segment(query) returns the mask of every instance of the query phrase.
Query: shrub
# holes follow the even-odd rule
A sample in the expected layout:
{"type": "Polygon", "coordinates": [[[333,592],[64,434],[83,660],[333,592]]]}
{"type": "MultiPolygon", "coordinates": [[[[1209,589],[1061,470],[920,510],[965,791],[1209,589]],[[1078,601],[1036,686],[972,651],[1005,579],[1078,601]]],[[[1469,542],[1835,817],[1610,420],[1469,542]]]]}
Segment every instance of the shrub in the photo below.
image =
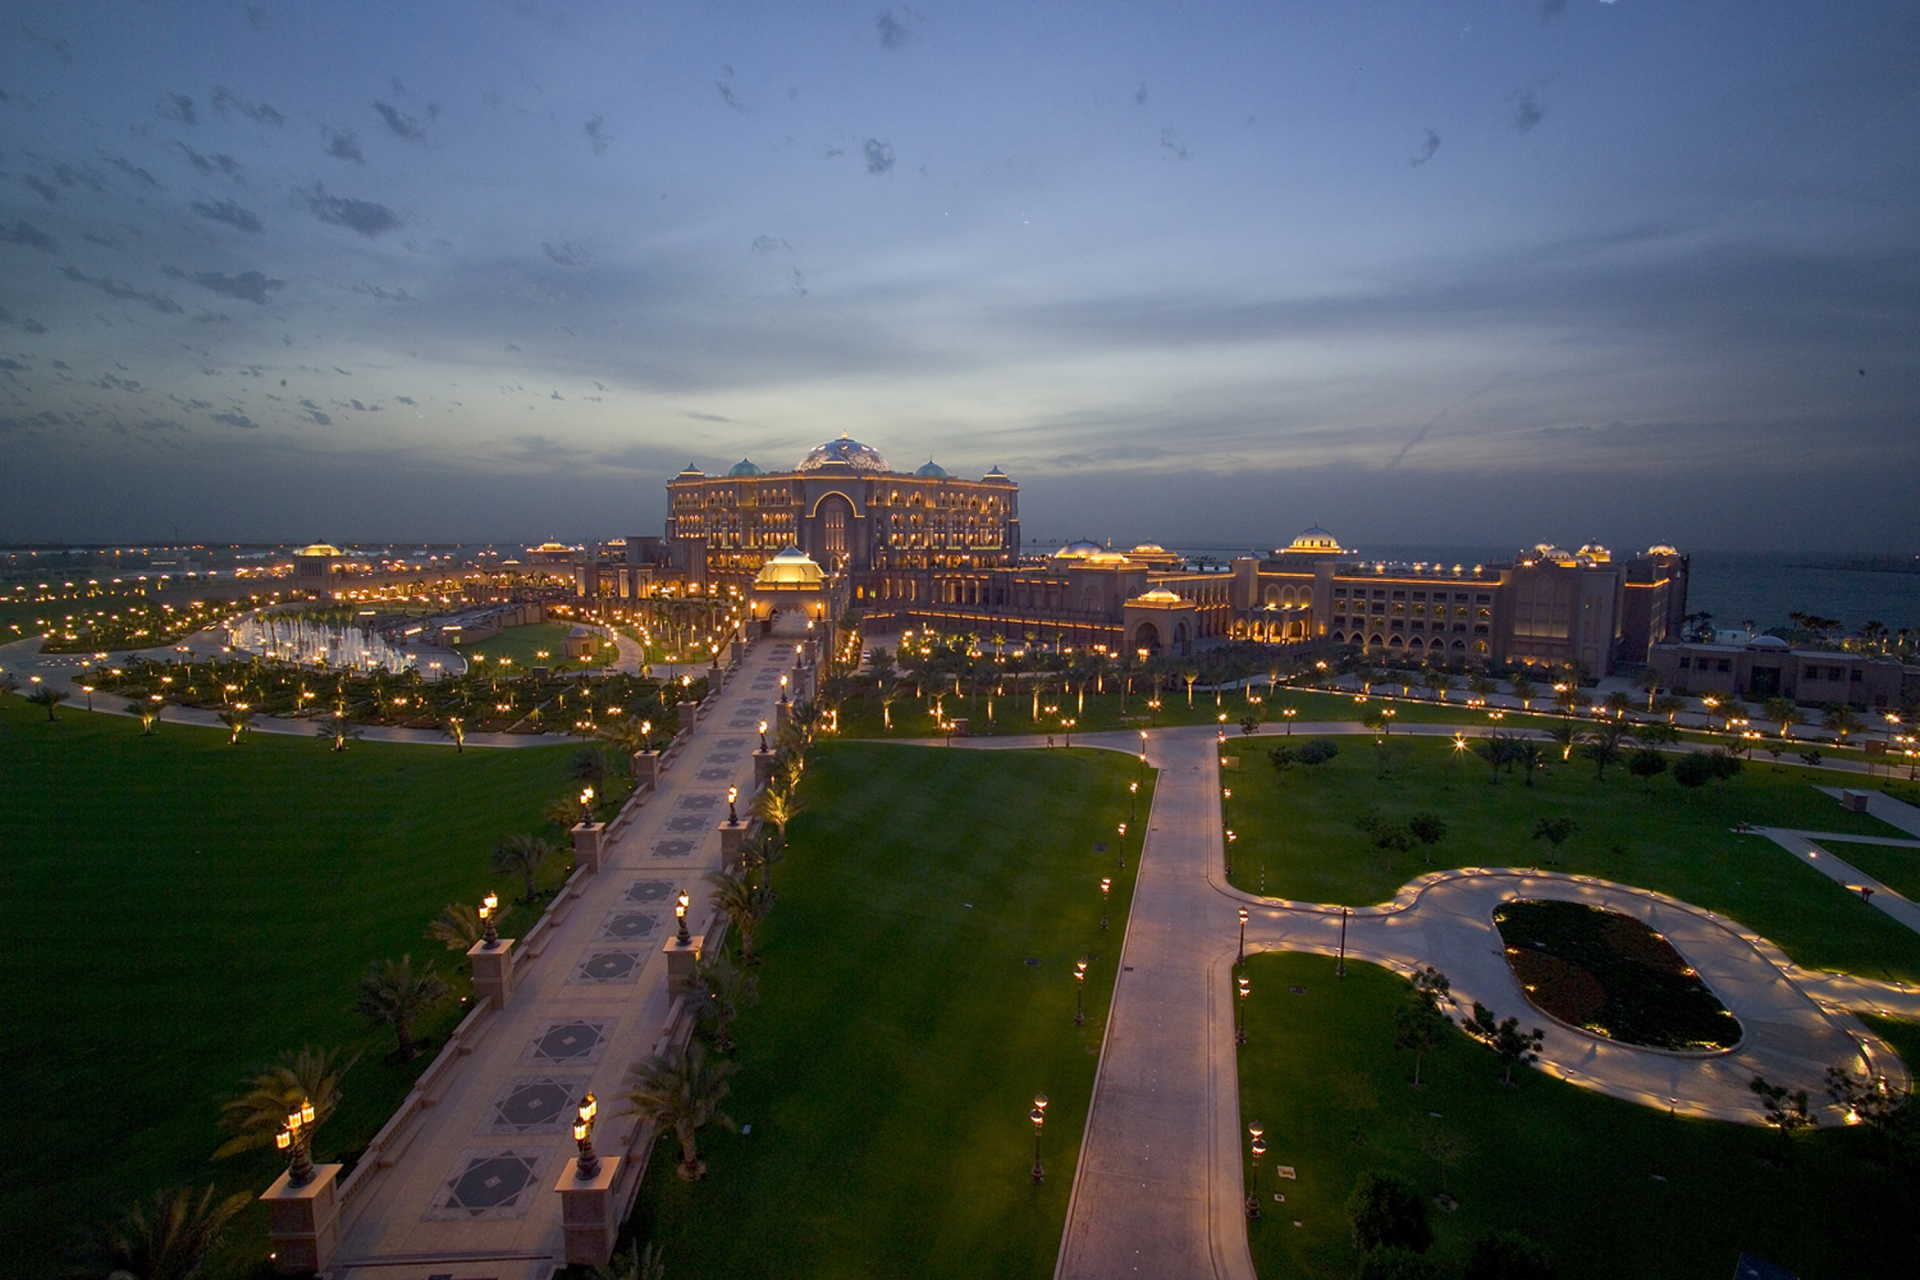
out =
{"type": "Polygon", "coordinates": [[[1338,745],[1330,739],[1321,738],[1312,740],[1295,749],[1294,758],[1299,763],[1309,765],[1317,765],[1325,763],[1336,757],[1339,753],[1338,745]]]}
{"type": "Polygon", "coordinates": [[[1435,1263],[1424,1254],[1400,1248],[1385,1248],[1362,1254],[1357,1271],[1357,1280],[1436,1280],[1440,1273],[1435,1263]]]}
{"type": "Polygon", "coordinates": [[[1557,1273],[1550,1255],[1543,1246],[1519,1232],[1503,1230],[1484,1234],[1475,1240],[1464,1274],[1464,1280],[1555,1280],[1557,1273]]]}
{"type": "Polygon", "coordinates": [[[1353,1231],[1356,1247],[1364,1251],[1392,1248],[1423,1252],[1433,1243],[1433,1234],[1427,1219],[1427,1203],[1412,1186],[1396,1176],[1369,1172],[1360,1174],[1345,1208],[1353,1231]]]}

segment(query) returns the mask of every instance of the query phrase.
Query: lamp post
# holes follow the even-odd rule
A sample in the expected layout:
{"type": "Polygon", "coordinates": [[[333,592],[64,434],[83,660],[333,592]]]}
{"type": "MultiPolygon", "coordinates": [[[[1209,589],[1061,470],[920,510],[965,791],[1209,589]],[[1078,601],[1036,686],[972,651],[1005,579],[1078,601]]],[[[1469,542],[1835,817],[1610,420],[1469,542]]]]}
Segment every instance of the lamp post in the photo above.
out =
{"type": "Polygon", "coordinates": [[[1249,910],[1242,906],[1238,911],[1239,941],[1236,965],[1245,965],[1245,936],[1246,928],[1249,918],[1249,910]]]}
{"type": "Polygon", "coordinates": [[[1045,1182],[1045,1174],[1041,1159],[1041,1137],[1048,1100],[1046,1094],[1037,1094],[1034,1099],[1034,1105],[1028,1116],[1033,1126],[1035,1149],[1034,1162],[1030,1175],[1030,1180],[1033,1185],[1039,1185],[1045,1182]]]}
{"type": "Polygon", "coordinates": [[[1230,816],[1230,803],[1233,789],[1229,786],[1222,789],[1223,803],[1222,815],[1223,819],[1223,825],[1230,827],[1231,823],[1230,816]]]}
{"type": "Polygon", "coordinates": [[[575,1178],[583,1181],[593,1179],[599,1172],[600,1162],[592,1144],[592,1131],[594,1119],[597,1114],[597,1101],[593,1093],[588,1092],[577,1110],[576,1119],[572,1132],[578,1147],[575,1178]]]}
{"type": "Polygon", "coordinates": [[[1264,1140],[1264,1129],[1260,1122],[1256,1121],[1247,1126],[1251,1137],[1252,1169],[1251,1186],[1246,1203],[1246,1212],[1249,1219],[1258,1219],[1260,1215],[1259,1201],[1260,1179],[1260,1161],[1267,1151],[1267,1145],[1264,1140]]]}
{"type": "Polygon", "coordinates": [[[1148,762],[1147,751],[1148,732],[1144,729],[1139,731],[1141,746],[1139,755],[1140,773],[1143,779],[1148,762]]]}
{"type": "Polygon", "coordinates": [[[683,947],[691,944],[691,940],[686,918],[690,899],[688,894],[683,890],[677,897],[675,911],[678,927],[676,941],[678,945],[683,947]]]}
{"type": "Polygon", "coordinates": [[[1340,937],[1339,946],[1339,956],[1335,976],[1344,978],[1346,974],[1344,963],[1344,952],[1348,918],[1350,917],[1350,908],[1342,906],[1342,912],[1340,937]]]}
{"type": "Polygon", "coordinates": [[[484,897],[477,913],[483,925],[483,945],[490,950],[496,948],[500,941],[497,929],[497,916],[498,898],[496,893],[488,892],[484,897]]]}
{"type": "Polygon", "coordinates": [[[764,752],[769,750],[766,735],[768,724],[766,720],[760,720],[758,728],[760,743],[760,751],[764,752]]]}
{"type": "Polygon", "coordinates": [[[580,794],[580,802],[582,810],[582,823],[591,825],[593,817],[592,810],[592,801],[595,793],[593,787],[585,787],[580,794]]]}
{"type": "Polygon", "coordinates": [[[1076,968],[1074,976],[1076,981],[1076,1003],[1075,1026],[1084,1026],[1084,1019],[1082,995],[1088,966],[1087,960],[1076,962],[1076,968]]]}
{"type": "Polygon", "coordinates": [[[1236,1044],[1244,1046],[1247,1042],[1245,1023],[1245,1003],[1250,994],[1250,979],[1243,974],[1237,981],[1239,999],[1236,1008],[1236,1044]]]}
{"type": "Polygon", "coordinates": [[[1137,795],[1139,784],[1137,780],[1129,783],[1130,800],[1129,809],[1129,822],[1134,821],[1136,817],[1137,795]]]}
{"type": "Polygon", "coordinates": [[[1102,878],[1100,885],[1102,896],[1102,913],[1100,927],[1104,932],[1109,929],[1108,910],[1108,904],[1110,891],[1112,884],[1111,878],[1102,878]]]}
{"type": "Polygon", "coordinates": [[[739,821],[737,814],[736,804],[738,793],[738,786],[729,786],[727,794],[729,813],[728,821],[729,825],[737,825],[739,821]]]}
{"type": "Polygon", "coordinates": [[[1287,736],[1291,737],[1291,728],[1294,718],[1297,714],[1297,709],[1291,707],[1283,709],[1282,714],[1285,719],[1287,728],[1287,736]]]}
{"type": "Polygon", "coordinates": [[[287,1114],[284,1128],[276,1137],[276,1148],[291,1153],[288,1174],[289,1185],[304,1186],[314,1178],[314,1168],[311,1158],[311,1131],[316,1119],[316,1110],[310,1099],[303,1098],[299,1107],[287,1114]]]}
{"type": "Polygon", "coordinates": [[[780,689],[781,690],[780,703],[785,706],[788,702],[788,698],[787,694],[789,682],[789,678],[786,674],[782,674],[779,679],[780,689]]]}

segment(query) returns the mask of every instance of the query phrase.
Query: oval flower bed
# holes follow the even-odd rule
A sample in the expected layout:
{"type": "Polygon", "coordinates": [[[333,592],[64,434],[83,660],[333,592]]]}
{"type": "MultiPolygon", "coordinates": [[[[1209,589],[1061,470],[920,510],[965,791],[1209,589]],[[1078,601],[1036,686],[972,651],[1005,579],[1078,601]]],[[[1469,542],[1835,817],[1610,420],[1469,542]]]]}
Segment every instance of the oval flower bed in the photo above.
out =
{"type": "Polygon", "coordinates": [[[1510,968],[1531,1002],[1554,1018],[1595,1035],[1624,1043],[1666,1050],[1711,1051],[1730,1048],[1741,1040],[1742,1028],[1671,944],[1644,923],[1621,914],[1574,902],[1528,900],[1506,904],[1493,914],[1510,968]]]}

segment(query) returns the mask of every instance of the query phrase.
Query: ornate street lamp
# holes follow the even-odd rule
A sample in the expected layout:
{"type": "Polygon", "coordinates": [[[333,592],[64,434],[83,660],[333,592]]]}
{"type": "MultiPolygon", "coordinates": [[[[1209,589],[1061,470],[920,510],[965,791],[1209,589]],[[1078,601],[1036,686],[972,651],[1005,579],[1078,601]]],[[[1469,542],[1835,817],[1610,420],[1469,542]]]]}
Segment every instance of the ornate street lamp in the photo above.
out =
{"type": "Polygon", "coordinates": [[[729,786],[727,796],[729,810],[728,825],[737,825],[739,821],[737,814],[736,804],[738,793],[738,786],[729,786]]]}
{"type": "Polygon", "coordinates": [[[1084,1026],[1084,1018],[1082,996],[1088,965],[1087,961],[1083,960],[1076,963],[1076,968],[1074,976],[1076,981],[1076,1007],[1075,1022],[1076,1026],[1084,1026]]]}
{"type": "Polygon", "coordinates": [[[1236,965],[1245,965],[1245,934],[1249,916],[1249,910],[1242,906],[1238,911],[1239,935],[1239,944],[1236,965]]]}
{"type": "Polygon", "coordinates": [[[779,680],[781,693],[780,702],[783,706],[788,703],[788,698],[787,693],[788,689],[789,679],[787,675],[782,674],[779,680]]]}
{"type": "Polygon", "coordinates": [[[316,1120],[316,1110],[310,1099],[303,1097],[299,1107],[288,1113],[283,1130],[276,1135],[276,1148],[291,1153],[288,1173],[289,1185],[304,1186],[314,1178],[314,1168],[311,1158],[311,1132],[316,1120]]]}
{"type": "Polygon", "coordinates": [[[760,720],[758,728],[760,743],[760,751],[765,752],[769,749],[766,736],[768,725],[768,721],[760,720]]]}
{"type": "Polygon", "coordinates": [[[1251,1188],[1246,1203],[1246,1211],[1248,1219],[1256,1219],[1260,1217],[1259,1199],[1260,1179],[1259,1168],[1261,1159],[1268,1149],[1263,1137],[1264,1131],[1263,1126],[1256,1120],[1247,1127],[1251,1138],[1252,1168],[1251,1188]]]}
{"type": "Polygon", "coordinates": [[[1045,1174],[1041,1159],[1041,1137],[1048,1100],[1046,1094],[1037,1094],[1034,1099],[1034,1105],[1029,1114],[1029,1119],[1033,1125],[1035,1148],[1034,1162],[1029,1179],[1034,1186],[1045,1182],[1045,1174]]]}
{"type": "Polygon", "coordinates": [[[1102,878],[1100,885],[1102,896],[1102,914],[1100,927],[1103,931],[1108,930],[1109,924],[1107,911],[1110,891],[1112,884],[1111,878],[1102,878]]]}
{"type": "Polygon", "coordinates": [[[1291,737],[1291,728],[1294,718],[1297,714],[1297,709],[1290,707],[1282,710],[1282,714],[1285,719],[1287,728],[1287,736],[1291,737]]]}
{"type": "Polygon", "coordinates": [[[580,802],[582,810],[582,822],[591,826],[593,817],[591,805],[595,793],[593,787],[585,787],[580,794],[580,802]]]}
{"type": "Polygon", "coordinates": [[[1237,979],[1239,1001],[1236,1006],[1236,1043],[1244,1046],[1247,1042],[1245,1023],[1245,1003],[1250,994],[1250,979],[1243,975],[1237,979]]]}
{"type": "Polygon", "coordinates": [[[489,891],[484,897],[477,913],[484,927],[482,942],[488,950],[496,948],[500,941],[497,929],[497,917],[498,895],[489,891]]]}
{"type": "Polygon", "coordinates": [[[1138,781],[1129,782],[1130,802],[1128,822],[1134,821],[1136,817],[1137,795],[1139,785],[1138,781]]]}
{"type": "Polygon", "coordinates": [[[691,940],[686,918],[690,899],[688,894],[683,890],[677,897],[675,911],[678,927],[676,943],[682,947],[690,945],[691,940]]]}
{"type": "Polygon", "coordinates": [[[600,1162],[592,1144],[592,1129],[597,1110],[597,1101],[593,1093],[588,1092],[578,1109],[572,1132],[578,1147],[576,1167],[576,1179],[590,1180],[598,1175],[600,1162]]]}

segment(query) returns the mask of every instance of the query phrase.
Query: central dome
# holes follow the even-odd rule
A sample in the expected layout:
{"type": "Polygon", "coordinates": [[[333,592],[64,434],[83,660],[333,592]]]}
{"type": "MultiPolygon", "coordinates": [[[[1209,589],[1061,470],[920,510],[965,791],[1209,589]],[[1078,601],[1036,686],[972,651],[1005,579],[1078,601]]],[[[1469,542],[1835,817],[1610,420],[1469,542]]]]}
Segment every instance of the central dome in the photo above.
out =
{"type": "Polygon", "coordinates": [[[870,446],[854,440],[844,433],[839,439],[820,444],[797,464],[796,471],[803,472],[843,468],[860,471],[886,473],[891,470],[884,458],[870,446]]]}

